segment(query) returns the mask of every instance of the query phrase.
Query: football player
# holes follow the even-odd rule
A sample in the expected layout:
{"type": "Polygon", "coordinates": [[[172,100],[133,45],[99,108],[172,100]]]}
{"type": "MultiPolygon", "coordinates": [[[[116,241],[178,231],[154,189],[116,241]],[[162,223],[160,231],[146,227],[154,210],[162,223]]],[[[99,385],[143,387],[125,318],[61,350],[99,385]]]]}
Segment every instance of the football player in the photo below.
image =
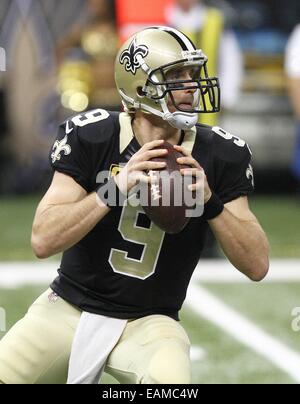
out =
{"type": "Polygon", "coordinates": [[[116,84],[125,109],[122,113],[94,110],[68,120],[60,126],[58,136],[50,153],[50,161],[54,170],[53,182],[37,208],[32,231],[32,247],[38,258],[46,258],[63,251],[58,275],[48,290],[33,303],[25,317],[16,324],[0,342],[0,379],[2,383],[33,383],[65,381],[73,338],[82,312],[92,313],[128,321],[122,336],[108,357],[105,370],[123,383],[191,383],[191,368],[189,354],[189,338],[179,322],[178,314],[184,301],[191,276],[201,256],[206,231],[209,225],[227,257],[236,268],[254,281],[262,280],[268,271],[268,241],[260,225],[248,206],[247,195],[253,191],[253,171],[250,164],[251,152],[245,142],[221,129],[197,124],[198,113],[219,111],[219,86],[217,78],[207,76],[207,57],[184,35],[175,29],[157,26],[142,30],[129,39],[121,48],[116,58],[115,71],[116,84]],[[186,227],[178,234],[167,234],[151,222],[140,207],[134,207],[129,204],[114,206],[97,195],[99,173],[107,170],[112,174],[110,179],[126,198],[130,190],[141,181],[149,181],[144,171],[164,168],[166,163],[150,160],[165,155],[166,150],[159,147],[165,139],[184,155],[177,163],[191,166],[182,170],[182,175],[193,175],[196,179],[190,193],[203,183],[204,201],[204,212],[202,216],[192,217],[186,227]]]}

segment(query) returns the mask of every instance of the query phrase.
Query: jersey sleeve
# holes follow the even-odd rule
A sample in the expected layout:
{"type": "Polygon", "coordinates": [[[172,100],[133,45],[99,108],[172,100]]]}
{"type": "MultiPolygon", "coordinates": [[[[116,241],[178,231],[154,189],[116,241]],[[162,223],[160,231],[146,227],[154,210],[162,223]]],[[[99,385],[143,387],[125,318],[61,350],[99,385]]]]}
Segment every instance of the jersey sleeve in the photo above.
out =
{"type": "Polygon", "coordinates": [[[89,193],[90,187],[90,182],[92,169],[91,164],[91,159],[89,155],[89,144],[80,137],[80,128],[73,124],[72,120],[69,120],[60,125],[57,136],[49,155],[50,162],[52,169],[70,176],[89,193]]]}
{"type": "Polygon", "coordinates": [[[217,139],[216,152],[216,184],[215,191],[223,203],[227,203],[241,196],[246,196],[250,194],[254,191],[254,175],[251,162],[252,154],[249,147],[245,142],[238,138],[232,136],[232,139],[217,139]]]}

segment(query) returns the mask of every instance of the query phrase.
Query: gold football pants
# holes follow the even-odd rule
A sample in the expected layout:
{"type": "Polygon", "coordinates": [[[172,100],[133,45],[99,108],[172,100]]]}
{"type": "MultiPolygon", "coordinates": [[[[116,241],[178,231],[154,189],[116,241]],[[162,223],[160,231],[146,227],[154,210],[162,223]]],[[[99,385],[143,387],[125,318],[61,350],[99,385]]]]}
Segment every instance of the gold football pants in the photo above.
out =
{"type": "MultiPolygon", "coordinates": [[[[66,383],[67,377],[68,365],[74,334],[82,312],[59,297],[56,301],[47,298],[51,293],[50,289],[38,298],[29,309],[27,314],[6,334],[0,342],[0,382],[8,384],[66,383]]],[[[152,315],[140,319],[129,321],[119,341],[108,358],[105,371],[113,376],[121,383],[137,384],[141,383],[170,384],[191,383],[191,370],[189,354],[190,343],[185,331],[178,322],[166,316],[160,315],[152,315]]]]}

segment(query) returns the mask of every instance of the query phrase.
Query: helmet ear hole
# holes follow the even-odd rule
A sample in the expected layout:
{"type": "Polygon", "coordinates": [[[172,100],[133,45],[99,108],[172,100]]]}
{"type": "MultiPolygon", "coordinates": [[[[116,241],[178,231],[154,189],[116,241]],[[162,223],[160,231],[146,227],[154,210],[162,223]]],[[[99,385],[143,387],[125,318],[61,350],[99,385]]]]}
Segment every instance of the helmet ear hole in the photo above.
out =
{"type": "Polygon", "coordinates": [[[140,87],[137,87],[136,91],[138,96],[141,97],[145,97],[146,95],[146,94],[143,90],[142,86],[138,86],[140,87]]]}

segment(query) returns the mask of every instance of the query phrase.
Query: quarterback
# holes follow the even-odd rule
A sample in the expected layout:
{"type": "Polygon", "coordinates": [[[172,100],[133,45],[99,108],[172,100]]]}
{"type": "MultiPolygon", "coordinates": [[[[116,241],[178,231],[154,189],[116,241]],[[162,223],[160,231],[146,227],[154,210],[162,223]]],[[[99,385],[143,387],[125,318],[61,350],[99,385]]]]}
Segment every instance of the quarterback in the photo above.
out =
{"type": "Polygon", "coordinates": [[[184,301],[191,276],[201,256],[207,228],[211,228],[226,256],[235,267],[253,281],[261,281],[268,272],[268,242],[265,234],[248,205],[247,196],[253,191],[254,183],[250,149],[244,141],[220,128],[197,124],[199,113],[219,111],[220,97],[218,78],[208,76],[207,58],[185,35],[174,29],[159,26],[145,29],[137,33],[123,44],[116,58],[115,71],[116,84],[126,112],[118,113],[97,109],[69,119],[60,126],[57,138],[50,153],[50,162],[54,171],[53,181],[37,209],[32,230],[32,246],[37,258],[46,258],[63,251],[58,274],[48,289],[32,305],[25,316],[0,341],[0,383],[65,383],[73,338],[83,312],[127,321],[124,331],[107,358],[105,370],[122,383],[191,383],[190,347],[189,338],[179,322],[178,314],[184,301]],[[166,155],[166,150],[159,147],[166,140],[185,156],[177,159],[185,168],[181,170],[182,175],[193,175],[196,180],[189,192],[203,184],[204,212],[202,216],[192,217],[186,227],[178,234],[168,234],[152,223],[141,208],[128,204],[112,206],[98,196],[97,175],[108,170],[116,187],[125,197],[141,181],[149,181],[146,171],[163,169],[166,163],[152,159],[166,155]]]}

